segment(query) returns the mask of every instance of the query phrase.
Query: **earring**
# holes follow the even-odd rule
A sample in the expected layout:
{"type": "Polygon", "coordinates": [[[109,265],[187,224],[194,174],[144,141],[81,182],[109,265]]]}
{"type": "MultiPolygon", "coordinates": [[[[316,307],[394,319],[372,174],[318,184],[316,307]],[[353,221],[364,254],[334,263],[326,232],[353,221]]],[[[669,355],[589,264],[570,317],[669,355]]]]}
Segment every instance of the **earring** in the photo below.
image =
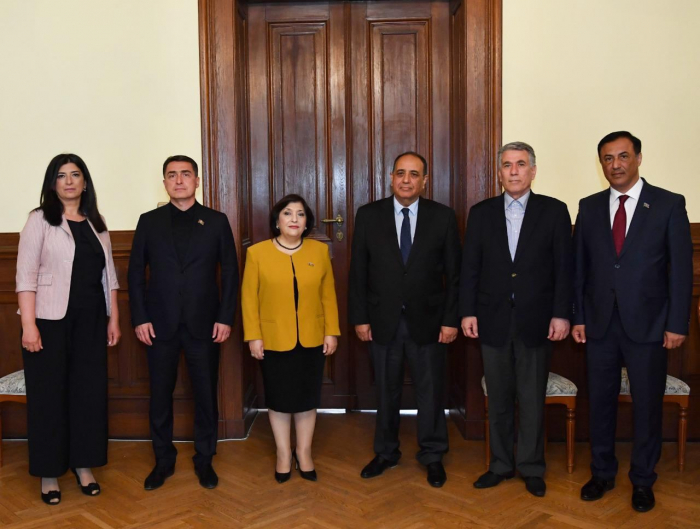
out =
{"type": "Polygon", "coordinates": [[[305,227],[304,230],[307,230],[308,228],[309,227],[305,227]]]}
{"type": "Polygon", "coordinates": [[[87,188],[87,186],[85,186],[83,190],[83,192],[86,192],[87,188]]]}
{"type": "Polygon", "coordinates": [[[279,225],[276,225],[276,229],[279,229],[279,225]]]}

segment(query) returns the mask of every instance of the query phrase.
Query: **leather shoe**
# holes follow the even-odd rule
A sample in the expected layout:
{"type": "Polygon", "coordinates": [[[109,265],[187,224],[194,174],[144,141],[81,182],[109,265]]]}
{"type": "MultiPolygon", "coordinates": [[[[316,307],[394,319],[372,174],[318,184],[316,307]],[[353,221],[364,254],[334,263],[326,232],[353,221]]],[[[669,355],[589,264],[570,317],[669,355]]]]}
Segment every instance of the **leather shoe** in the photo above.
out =
{"type": "Polygon", "coordinates": [[[380,475],[388,468],[393,468],[398,465],[398,462],[389,461],[378,455],[371,461],[365,466],[361,472],[361,478],[372,478],[380,475]]]}
{"type": "Polygon", "coordinates": [[[606,492],[615,488],[615,479],[607,480],[593,476],[581,489],[581,499],[585,501],[594,501],[603,497],[606,492]]]}
{"type": "Polygon", "coordinates": [[[473,486],[478,489],[482,489],[489,488],[496,486],[502,482],[502,481],[510,479],[514,477],[514,472],[509,473],[505,475],[500,475],[495,473],[491,471],[488,471],[479,477],[477,481],[473,483],[473,486]]]}
{"type": "Polygon", "coordinates": [[[201,486],[207,489],[211,489],[215,488],[218,484],[218,477],[211,464],[208,464],[199,468],[195,468],[195,473],[199,479],[199,482],[201,486]]]}
{"type": "Polygon", "coordinates": [[[530,476],[532,477],[524,477],[526,488],[528,492],[537,497],[544,497],[546,490],[546,485],[544,479],[540,477],[530,476]]]}
{"type": "Polygon", "coordinates": [[[427,480],[430,485],[434,487],[438,488],[443,486],[447,479],[446,474],[444,467],[441,462],[438,461],[427,464],[427,480]]]}
{"type": "Polygon", "coordinates": [[[166,467],[160,467],[156,466],[145,480],[144,485],[145,490],[154,490],[162,486],[167,478],[174,474],[174,466],[166,467]]]}
{"type": "Polygon", "coordinates": [[[635,510],[639,512],[646,512],[651,510],[655,505],[655,498],[651,487],[647,486],[633,486],[632,505],[635,510]]]}

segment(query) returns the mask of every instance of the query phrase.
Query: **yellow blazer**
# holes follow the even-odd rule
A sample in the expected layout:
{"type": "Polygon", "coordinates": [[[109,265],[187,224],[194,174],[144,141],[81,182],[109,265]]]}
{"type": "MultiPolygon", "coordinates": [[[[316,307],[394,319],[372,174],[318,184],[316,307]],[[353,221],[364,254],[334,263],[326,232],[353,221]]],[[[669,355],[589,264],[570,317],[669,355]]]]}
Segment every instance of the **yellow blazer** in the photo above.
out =
{"type": "Polygon", "coordinates": [[[305,239],[301,248],[291,256],[277,249],[272,240],[263,241],[248,248],[242,286],[242,312],[245,341],[262,339],[265,350],[280,351],[291,351],[297,345],[297,313],[295,307],[293,277],[295,272],[298,285],[298,314],[299,342],[306,348],[321,346],[325,335],[340,335],[338,311],[332,268],[327,245],[314,240],[305,239]]]}

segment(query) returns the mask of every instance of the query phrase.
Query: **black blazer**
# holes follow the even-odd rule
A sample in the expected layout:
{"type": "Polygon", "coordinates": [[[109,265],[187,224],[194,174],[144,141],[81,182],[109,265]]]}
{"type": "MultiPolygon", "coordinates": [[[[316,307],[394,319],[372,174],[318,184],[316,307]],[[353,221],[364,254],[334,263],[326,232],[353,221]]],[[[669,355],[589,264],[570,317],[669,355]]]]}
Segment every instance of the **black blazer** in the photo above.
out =
{"type": "Polygon", "coordinates": [[[598,339],[603,337],[610,321],[616,299],[621,320],[626,333],[634,342],[647,343],[663,340],[664,330],[684,335],[688,335],[693,280],[692,243],[684,196],[650,185],[645,180],[619,259],[615,252],[610,220],[609,189],[581,199],[574,233],[575,283],[574,324],[585,324],[587,337],[598,339]]]}
{"type": "Polygon", "coordinates": [[[136,326],[144,323],[152,322],[157,339],[170,339],[182,320],[192,335],[200,339],[211,339],[214,323],[233,325],[238,291],[238,264],[233,235],[226,215],[196,203],[195,217],[198,221],[193,229],[189,247],[183,263],[179,261],[174,242],[169,207],[163,207],[141,214],[134,237],[128,271],[129,291],[132,325],[136,326]],[[221,264],[221,299],[217,282],[217,264],[221,264]],[[147,282],[146,267],[150,270],[147,282]]]}
{"type": "Polygon", "coordinates": [[[571,319],[572,281],[573,268],[571,238],[571,221],[566,205],[561,201],[531,192],[527,204],[514,261],[509,252],[503,195],[484,200],[471,208],[467,225],[460,283],[460,316],[477,316],[479,336],[482,343],[496,347],[505,345],[514,303],[518,335],[528,347],[535,347],[547,342],[550,321],[553,317],[571,319]]]}
{"type": "Polygon", "coordinates": [[[403,306],[410,329],[411,338],[421,346],[438,342],[441,326],[459,327],[457,310],[460,257],[460,245],[455,214],[451,208],[420,197],[414,238],[408,262],[404,265],[397,237],[393,200],[393,196],[363,206],[357,210],[352,247],[352,254],[349,278],[349,320],[352,325],[370,324],[374,342],[387,345],[396,333],[403,306]]]}

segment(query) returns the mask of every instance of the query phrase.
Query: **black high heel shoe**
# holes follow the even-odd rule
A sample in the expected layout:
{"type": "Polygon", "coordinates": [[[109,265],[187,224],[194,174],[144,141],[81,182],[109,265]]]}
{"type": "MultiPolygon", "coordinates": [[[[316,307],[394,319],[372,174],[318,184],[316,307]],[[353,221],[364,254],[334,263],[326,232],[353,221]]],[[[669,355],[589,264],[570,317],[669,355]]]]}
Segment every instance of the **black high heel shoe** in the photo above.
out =
{"type": "Polygon", "coordinates": [[[57,505],[61,502],[61,490],[52,490],[46,493],[41,492],[41,497],[42,501],[48,505],[52,506],[57,505]]]}
{"type": "Polygon", "coordinates": [[[291,475],[291,473],[292,459],[290,459],[290,471],[285,473],[280,473],[275,470],[275,478],[278,483],[284,483],[290,479],[291,475]]]}
{"type": "Polygon", "coordinates": [[[311,481],[317,481],[317,474],[315,470],[307,471],[303,471],[300,467],[298,459],[295,450],[292,451],[292,456],[295,461],[295,468],[298,469],[300,476],[304,479],[311,481]]]}
{"type": "Polygon", "coordinates": [[[100,485],[96,482],[91,483],[84,487],[81,483],[80,478],[74,468],[71,468],[71,470],[75,476],[77,483],[81,490],[84,495],[91,496],[96,496],[100,494],[101,490],[100,485]]]}

